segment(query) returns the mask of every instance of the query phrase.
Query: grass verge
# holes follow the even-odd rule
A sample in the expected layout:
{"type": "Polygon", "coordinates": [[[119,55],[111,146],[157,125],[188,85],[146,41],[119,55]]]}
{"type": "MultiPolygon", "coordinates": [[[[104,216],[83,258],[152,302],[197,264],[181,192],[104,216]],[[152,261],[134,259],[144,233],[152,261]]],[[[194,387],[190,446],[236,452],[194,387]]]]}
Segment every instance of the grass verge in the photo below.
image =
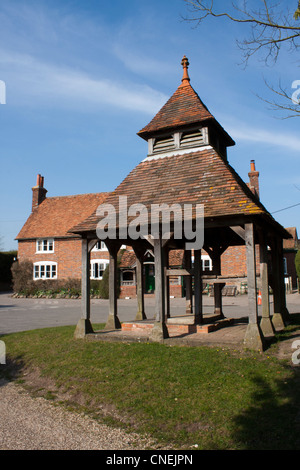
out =
{"type": "Polygon", "coordinates": [[[299,366],[292,367],[285,361],[277,360],[271,349],[262,355],[219,348],[169,346],[161,344],[123,343],[101,341],[73,340],[74,327],[59,327],[12,334],[0,337],[6,344],[7,364],[0,366],[0,373],[7,378],[21,381],[34,388],[36,392],[53,401],[81,409],[99,419],[142,433],[149,434],[163,445],[183,449],[299,449],[300,407],[299,366]]]}

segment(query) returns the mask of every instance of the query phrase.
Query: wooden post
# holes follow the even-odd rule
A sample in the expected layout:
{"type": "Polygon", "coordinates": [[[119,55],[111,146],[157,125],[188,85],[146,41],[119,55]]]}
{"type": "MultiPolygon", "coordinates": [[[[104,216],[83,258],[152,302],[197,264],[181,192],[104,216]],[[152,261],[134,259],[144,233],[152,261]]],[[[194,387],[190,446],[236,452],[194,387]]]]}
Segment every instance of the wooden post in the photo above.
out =
{"type": "Polygon", "coordinates": [[[260,322],[260,326],[263,333],[264,337],[274,337],[274,328],[271,319],[270,314],[269,291],[268,261],[268,256],[266,238],[262,231],[260,234],[260,275],[261,285],[262,307],[262,317],[260,322]]]}
{"type": "Polygon", "coordinates": [[[194,281],[195,303],[195,321],[194,319],[195,324],[203,324],[203,315],[202,292],[202,271],[201,254],[201,250],[194,250],[194,281]]]}
{"type": "Polygon", "coordinates": [[[225,282],[214,282],[214,302],[215,304],[214,309],[214,313],[220,317],[221,318],[225,318],[225,317],[222,310],[222,290],[225,285],[225,282]]]}
{"type": "Polygon", "coordinates": [[[110,243],[106,242],[107,247],[109,251],[109,313],[107,321],[104,329],[121,329],[121,324],[118,317],[117,312],[117,257],[118,251],[120,247],[120,243],[110,243]]]}
{"type": "Polygon", "coordinates": [[[166,324],[165,317],[165,298],[164,267],[164,261],[162,243],[161,234],[158,237],[154,239],[154,248],[155,270],[155,322],[151,332],[151,339],[155,341],[161,341],[169,336],[166,324]]]}
{"type": "Polygon", "coordinates": [[[144,288],[143,267],[143,256],[135,251],[136,257],[136,271],[137,293],[137,313],[135,319],[136,321],[143,320],[147,318],[145,313],[144,304],[144,288]]]}
{"type": "Polygon", "coordinates": [[[245,239],[247,259],[247,269],[248,291],[248,299],[249,311],[248,316],[249,320],[244,340],[244,344],[246,348],[262,351],[263,349],[263,335],[260,329],[258,322],[257,299],[256,271],[255,252],[254,229],[253,223],[245,223],[245,239]]]}
{"type": "Polygon", "coordinates": [[[165,246],[163,250],[164,264],[164,273],[165,293],[165,312],[166,318],[170,318],[170,280],[168,275],[167,274],[167,270],[169,267],[169,248],[165,246]]]}
{"type": "MultiPolygon", "coordinates": [[[[193,311],[192,302],[192,276],[187,276],[185,277],[186,295],[186,313],[190,315],[193,311]]],[[[191,268],[191,251],[186,251],[185,249],[184,254],[184,265],[185,269],[190,270],[191,268]]]]}
{"type": "Polygon", "coordinates": [[[90,257],[89,244],[88,239],[82,239],[82,261],[81,284],[81,317],[76,327],[74,335],[75,338],[82,338],[89,333],[93,333],[93,329],[90,320],[90,257]]]}
{"type": "Polygon", "coordinates": [[[281,312],[285,323],[289,323],[288,322],[290,318],[289,312],[286,305],[286,291],[284,277],[284,273],[283,252],[283,242],[282,238],[278,238],[277,241],[277,246],[279,269],[279,279],[281,295],[281,312]]]}
{"type": "Polygon", "coordinates": [[[273,293],[274,313],[272,318],[272,322],[276,331],[282,331],[285,327],[284,314],[283,310],[283,306],[285,302],[282,297],[283,297],[283,292],[281,284],[283,282],[284,285],[284,279],[282,279],[282,273],[280,263],[283,261],[280,255],[280,247],[278,242],[277,237],[273,237],[271,248],[272,269],[273,287],[273,293]]]}

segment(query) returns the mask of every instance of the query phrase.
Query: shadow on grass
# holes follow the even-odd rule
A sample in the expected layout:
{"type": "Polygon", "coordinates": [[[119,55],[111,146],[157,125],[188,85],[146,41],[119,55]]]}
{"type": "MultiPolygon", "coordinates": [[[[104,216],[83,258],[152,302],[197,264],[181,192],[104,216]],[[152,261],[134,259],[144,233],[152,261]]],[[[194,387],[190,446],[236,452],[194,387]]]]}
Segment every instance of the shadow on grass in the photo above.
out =
{"type": "MultiPolygon", "coordinates": [[[[270,387],[270,383],[261,376],[254,376],[252,380],[253,384],[253,393],[251,399],[251,405],[234,418],[234,427],[233,438],[237,441],[242,443],[244,448],[248,450],[258,449],[269,450],[298,450],[300,445],[300,365],[293,365],[291,364],[284,367],[287,374],[283,379],[279,375],[274,384],[270,387]]],[[[278,344],[282,342],[292,341],[299,336],[300,322],[300,314],[293,314],[286,328],[281,332],[276,334],[274,342],[278,344]]]]}
{"type": "Polygon", "coordinates": [[[300,370],[295,368],[288,380],[276,380],[275,389],[269,385],[263,377],[253,377],[253,383],[255,390],[252,396],[252,404],[240,414],[234,418],[234,432],[231,434],[234,440],[241,443],[244,449],[249,450],[299,450],[300,442],[300,370]]]}
{"type": "Polygon", "coordinates": [[[24,362],[22,358],[23,357],[18,357],[13,359],[13,360],[8,357],[6,359],[6,363],[4,364],[0,364],[0,387],[4,385],[5,385],[6,382],[10,382],[19,379],[24,369],[24,362]]]}

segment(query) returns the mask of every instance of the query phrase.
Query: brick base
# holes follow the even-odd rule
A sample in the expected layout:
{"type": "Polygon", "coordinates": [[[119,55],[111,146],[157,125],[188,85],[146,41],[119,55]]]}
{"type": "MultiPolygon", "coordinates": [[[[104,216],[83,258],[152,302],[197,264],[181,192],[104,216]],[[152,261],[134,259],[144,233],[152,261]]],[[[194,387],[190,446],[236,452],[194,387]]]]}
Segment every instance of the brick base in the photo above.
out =
{"type": "MultiPolygon", "coordinates": [[[[197,333],[202,334],[207,334],[211,332],[215,331],[221,328],[231,325],[234,321],[233,319],[226,319],[228,318],[218,320],[213,323],[205,324],[201,325],[187,324],[173,324],[167,323],[168,332],[170,336],[177,336],[185,334],[193,334],[197,333]]],[[[150,333],[153,327],[154,323],[145,321],[147,322],[126,322],[122,323],[122,331],[129,331],[139,333],[150,333]]]]}

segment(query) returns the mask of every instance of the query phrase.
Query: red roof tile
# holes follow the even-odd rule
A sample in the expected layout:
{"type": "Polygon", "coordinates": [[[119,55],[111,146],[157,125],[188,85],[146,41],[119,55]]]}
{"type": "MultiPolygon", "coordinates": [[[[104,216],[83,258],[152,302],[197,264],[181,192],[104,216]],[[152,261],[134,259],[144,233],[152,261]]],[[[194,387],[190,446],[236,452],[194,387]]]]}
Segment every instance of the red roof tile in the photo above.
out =
{"type": "Polygon", "coordinates": [[[234,145],[235,143],[210,112],[190,84],[190,80],[187,71],[188,61],[184,55],[182,62],[184,70],[182,82],[175,92],[161,109],[148,124],[143,129],[138,132],[139,136],[147,140],[151,135],[158,132],[162,132],[176,128],[194,124],[203,123],[207,121],[213,122],[221,131],[228,145],[234,145]]]}
{"type": "Polygon", "coordinates": [[[16,238],[17,240],[35,238],[58,237],[70,237],[69,229],[73,226],[85,219],[95,211],[99,204],[103,203],[109,193],[96,193],[94,194],[88,194],[69,196],[46,198],[31,214],[16,238]]]}
{"type": "Polygon", "coordinates": [[[299,244],[298,238],[297,231],[296,227],[290,227],[285,229],[290,234],[292,238],[283,241],[283,248],[286,250],[292,249],[293,250],[297,250],[298,248],[298,242],[299,244]]]}
{"type": "Polygon", "coordinates": [[[142,137],[147,136],[151,133],[189,124],[201,122],[210,119],[215,119],[193,89],[190,84],[184,86],[180,86],[167,102],[150,122],[150,123],[137,133],[142,137]]]}
{"type": "MultiPolygon", "coordinates": [[[[160,204],[165,203],[170,205],[174,203],[185,204],[204,204],[205,217],[233,216],[259,214],[267,214],[271,217],[265,208],[229,164],[224,161],[213,148],[182,155],[178,155],[162,158],[145,160],[139,164],[107,198],[105,202],[114,206],[117,212],[119,201],[119,196],[127,196],[128,207],[133,204],[138,202],[145,205],[150,213],[151,204],[160,204]]],[[[90,217],[73,228],[75,232],[95,230],[99,219],[94,212],[90,217]]]]}

